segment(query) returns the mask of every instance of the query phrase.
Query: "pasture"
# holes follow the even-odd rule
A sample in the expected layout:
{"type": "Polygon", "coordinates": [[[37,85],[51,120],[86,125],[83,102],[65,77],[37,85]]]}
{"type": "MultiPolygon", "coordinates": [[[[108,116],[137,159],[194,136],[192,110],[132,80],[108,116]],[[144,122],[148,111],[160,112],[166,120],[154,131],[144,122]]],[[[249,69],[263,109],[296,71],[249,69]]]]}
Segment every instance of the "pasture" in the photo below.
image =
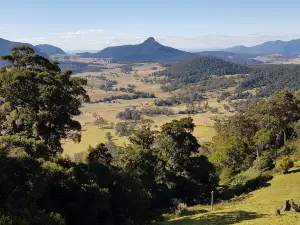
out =
{"type": "Polygon", "coordinates": [[[284,200],[293,199],[296,204],[300,204],[300,194],[299,190],[300,182],[300,172],[299,168],[294,168],[289,174],[277,175],[274,179],[267,183],[265,188],[260,189],[250,193],[244,200],[227,203],[223,203],[216,205],[213,212],[209,206],[197,206],[189,208],[186,216],[184,216],[164,222],[159,223],[156,225],[227,225],[231,224],[248,225],[295,225],[300,224],[300,213],[292,212],[283,212],[281,216],[275,216],[274,214],[275,208],[278,208],[283,205],[284,200]]]}
{"type": "MultiPolygon", "coordinates": [[[[92,123],[94,120],[93,114],[97,114],[102,117],[110,123],[115,123],[123,121],[115,117],[117,113],[123,111],[126,107],[139,109],[147,107],[152,107],[155,99],[150,99],[141,98],[130,100],[118,100],[108,103],[85,103],[81,109],[82,114],[74,118],[79,121],[83,126],[81,143],[77,144],[69,140],[63,140],[64,153],[73,156],[73,154],[86,150],[89,145],[94,146],[99,143],[107,141],[105,137],[106,132],[111,132],[117,145],[122,145],[127,142],[127,137],[116,137],[113,129],[103,129],[93,126],[92,123]]],[[[132,64],[132,72],[126,73],[122,72],[120,65],[114,65],[114,68],[108,68],[98,72],[88,72],[75,74],[74,76],[85,77],[88,81],[88,93],[92,101],[96,101],[114,95],[131,95],[131,93],[116,91],[105,91],[97,88],[107,80],[115,80],[117,83],[114,88],[128,87],[128,85],[134,85],[136,91],[140,91],[154,94],[158,98],[164,99],[169,97],[174,93],[180,93],[181,89],[174,92],[163,92],[160,88],[160,84],[152,83],[146,83],[141,80],[144,78],[149,78],[153,72],[165,69],[159,63],[145,63],[141,64],[132,64]]],[[[219,110],[215,113],[208,111],[192,115],[178,114],[168,116],[164,115],[152,116],[154,117],[142,116],[146,118],[153,120],[158,127],[165,123],[170,122],[175,119],[180,119],[188,116],[192,117],[196,125],[194,134],[197,138],[199,143],[211,140],[214,135],[214,131],[213,126],[214,122],[214,118],[223,118],[232,114],[223,108],[224,103],[220,103],[216,100],[220,92],[206,92],[205,95],[209,106],[219,110]]],[[[186,104],[167,107],[175,112],[186,109],[186,104]]],[[[80,59],[76,58],[74,60],[80,61],[80,59]]],[[[232,91],[232,89],[223,91],[232,91]]],[[[89,62],[93,60],[91,58],[89,62]]]]}

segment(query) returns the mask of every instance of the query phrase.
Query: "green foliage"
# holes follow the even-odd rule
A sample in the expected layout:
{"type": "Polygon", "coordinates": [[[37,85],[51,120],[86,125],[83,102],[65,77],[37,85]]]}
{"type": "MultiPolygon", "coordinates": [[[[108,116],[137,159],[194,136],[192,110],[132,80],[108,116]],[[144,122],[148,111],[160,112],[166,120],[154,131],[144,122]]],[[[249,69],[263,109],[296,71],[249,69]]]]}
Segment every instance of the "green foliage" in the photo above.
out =
{"type": "Polygon", "coordinates": [[[89,162],[96,162],[101,164],[108,165],[110,164],[112,160],[112,156],[109,152],[107,148],[104,144],[101,143],[95,147],[94,148],[90,146],[87,151],[87,155],[86,160],[89,162]]]}
{"type": "Polygon", "coordinates": [[[231,182],[227,184],[228,186],[225,190],[220,191],[220,197],[223,199],[230,199],[234,197],[235,196],[239,196],[245,194],[249,192],[257,189],[264,186],[265,185],[267,181],[271,180],[274,176],[270,173],[266,172],[261,172],[255,168],[253,167],[252,167],[247,170],[240,173],[234,177],[233,178],[231,182]]]}
{"type": "Polygon", "coordinates": [[[210,153],[210,159],[217,167],[221,178],[225,181],[229,181],[228,177],[247,170],[253,166],[260,171],[264,171],[273,168],[274,162],[279,155],[288,155],[292,153],[293,149],[287,145],[289,140],[293,139],[297,124],[300,118],[300,101],[296,94],[287,90],[276,92],[271,98],[263,100],[252,106],[244,113],[239,113],[225,120],[220,120],[216,122],[215,127],[217,134],[214,138],[215,151],[210,153]],[[225,168],[230,168],[230,171],[226,171],[222,172],[225,168]]]}
{"type": "Polygon", "coordinates": [[[1,106],[0,111],[1,128],[0,143],[0,205],[1,211],[0,224],[35,225],[53,224],[58,225],[88,224],[93,225],[142,225],[146,224],[151,216],[149,209],[150,195],[139,179],[120,168],[111,165],[112,157],[103,143],[87,150],[86,164],[82,159],[83,154],[74,162],[67,158],[63,158],[57,154],[62,150],[60,142],[62,138],[66,137],[81,129],[80,124],[72,118],[80,113],[81,102],[89,99],[84,88],[86,80],[70,77],[71,71],[61,72],[57,64],[35,54],[32,48],[23,46],[13,49],[12,55],[2,57],[9,61],[10,65],[1,70],[0,85],[1,106]]]}
{"type": "Polygon", "coordinates": [[[262,172],[273,169],[274,168],[274,164],[272,158],[267,154],[262,155],[259,159],[258,157],[253,163],[253,167],[259,171],[262,172]]]}
{"type": "Polygon", "coordinates": [[[141,115],[139,111],[134,108],[130,109],[132,108],[125,108],[125,111],[118,112],[116,116],[116,117],[121,119],[124,120],[139,120],[141,119],[141,115]]]}
{"type": "Polygon", "coordinates": [[[250,68],[243,65],[233,63],[225,61],[220,59],[209,57],[205,57],[197,56],[199,57],[194,57],[183,60],[177,63],[163,71],[159,73],[159,75],[166,76],[174,80],[173,82],[165,87],[165,90],[170,91],[180,88],[182,85],[187,84],[195,83],[206,79],[212,75],[222,76],[228,74],[248,74],[251,70],[250,68]]]}
{"type": "Polygon", "coordinates": [[[288,170],[294,166],[294,164],[292,160],[291,160],[289,156],[283,156],[283,157],[277,160],[276,163],[276,170],[281,173],[285,173],[289,171],[288,170]]]}
{"type": "Polygon", "coordinates": [[[175,210],[175,214],[178,216],[184,215],[185,212],[186,214],[187,210],[187,205],[184,203],[179,202],[176,207],[175,210]]]}
{"type": "Polygon", "coordinates": [[[249,181],[255,179],[261,175],[261,172],[255,168],[253,167],[247,170],[243,172],[242,172],[236,176],[232,182],[233,185],[244,185],[249,181]]]}
{"type": "Polygon", "coordinates": [[[272,95],[275,91],[279,91],[288,88],[294,90],[298,90],[299,88],[300,78],[299,73],[300,75],[300,66],[291,64],[292,65],[268,65],[254,66],[250,76],[247,76],[243,82],[240,86],[240,90],[247,90],[255,88],[259,89],[258,96],[268,96],[272,95]]]}
{"type": "Polygon", "coordinates": [[[173,197],[182,200],[186,197],[193,197],[200,200],[207,200],[210,191],[216,187],[218,180],[214,166],[209,162],[205,156],[200,156],[198,151],[199,145],[196,139],[192,134],[193,130],[195,126],[191,118],[185,118],[180,120],[175,120],[162,126],[161,131],[157,132],[151,129],[153,122],[148,120],[144,120],[138,123],[136,128],[130,138],[131,144],[121,149],[118,153],[119,158],[116,158],[114,163],[123,168],[128,172],[138,177],[151,194],[151,203],[152,207],[167,207],[173,197]]]}
{"type": "Polygon", "coordinates": [[[45,151],[33,152],[27,152],[29,155],[37,157],[54,155],[62,150],[59,138],[66,137],[69,132],[82,129],[79,123],[71,118],[80,114],[80,107],[82,102],[89,99],[83,87],[86,85],[86,80],[79,78],[71,78],[71,71],[61,72],[57,64],[50,61],[38,55],[34,55],[34,51],[31,47],[25,46],[21,46],[13,49],[11,55],[1,57],[11,63],[0,73],[0,95],[2,102],[0,110],[1,129],[1,133],[7,135],[17,135],[31,140],[35,140],[44,144],[45,151]]]}
{"type": "Polygon", "coordinates": [[[10,217],[2,215],[0,218],[0,225],[13,225],[13,222],[10,217]]]}

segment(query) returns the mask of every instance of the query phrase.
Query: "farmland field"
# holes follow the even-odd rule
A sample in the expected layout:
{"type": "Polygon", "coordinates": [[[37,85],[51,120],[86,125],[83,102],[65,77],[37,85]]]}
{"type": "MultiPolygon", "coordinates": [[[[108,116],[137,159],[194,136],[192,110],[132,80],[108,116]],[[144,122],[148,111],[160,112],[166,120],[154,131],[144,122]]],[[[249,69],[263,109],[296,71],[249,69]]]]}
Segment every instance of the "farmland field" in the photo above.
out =
{"type": "MultiPolygon", "coordinates": [[[[134,108],[139,109],[147,107],[153,107],[155,98],[139,98],[138,99],[126,100],[119,99],[115,101],[107,102],[85,103],[81,110],[83,113],[75,118],[83,125],[82,132],[82,141],[76,144],[69,140],[63,140],[64,154],[72,155],[87,149],[89,145],[94,146],[102,142],[106,143],[105,133],[110,132],[114,137],[114,142],[118,145],[122,145],[127,142],[127,137],[120,137],[116,135],[114,129],[103,129],[93,126],[94,117],[92,116],[96,113],[110,123],[115,123],[123,121],[115,117],[117,113],[122,111],[126,108],[134,108]]],[[[108,68],[98,72],[87,72],[75,74],[73,76],[85,77],[88,81],[88,93],[92,101],[97,101],[107,97],[122,95],[131,95],[133,94],[120,91],[102,90],[97,87],[109,80],[113,80],[117,81],[113,88],[125,88],[129,85],[134,85],[136,91],[152,93],[159,99],[164,99],[169,97],[176,93],[180,93],[180,89],[174,92],[163,92],[160,88],[161,85],[156,83],[145,83],[142,79],[151,78],[151,73],[165,69],[159,63],[145,63],[143,64],[134,64],[131,71],[127,73],[122,72],[120,65],[114,64],[114,68],[108,68]]],[[[211,141],[214,134],[213,126],[215,117],[221,118],[233,114],[223,109],[223,103],[217,102],[217,97],[221,93],[213,92],[203,93],[209,106],[218,109],[215,113],[208,111],[191,115],[182,114],[168,115],[159,115],[151,117],[147,116],[142,116],[154,121],[155,125],[160,126],[175,119],[180,119],[188,116],[192,117],[196,126],[194,133],[199,142],[211,141]]],[[[186,109],[186,103],[180,105],[166,107],[175,112],[186,109]]],[[[80,59],[76,58],[70,60],[75,60],[80,61],[80,59]]],[[[232,91],[232,89],[225,91],[232,91]]],[[[93,60],[91,58],[89,62],[93,60]]]]}

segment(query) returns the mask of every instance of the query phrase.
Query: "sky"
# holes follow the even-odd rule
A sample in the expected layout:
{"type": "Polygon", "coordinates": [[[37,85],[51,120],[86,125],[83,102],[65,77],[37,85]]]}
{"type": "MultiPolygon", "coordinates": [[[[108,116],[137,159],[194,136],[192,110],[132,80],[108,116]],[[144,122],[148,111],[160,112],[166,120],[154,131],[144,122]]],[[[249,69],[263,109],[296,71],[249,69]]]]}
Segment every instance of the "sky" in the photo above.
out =
{"type": "Polygon", "coordinates": [[[100,50],[106,47],[119,45],[140,43],[149,37],[153,37],[162,44],[181,49],[219,49],[239,45],[250,46],[273,40],[288,40],[300,38],[300,0],[294,0],[189,0],[63,0],[0,0],[0,38],[34,44],[50,44],[60,47],[65,50],[100,50]]]}

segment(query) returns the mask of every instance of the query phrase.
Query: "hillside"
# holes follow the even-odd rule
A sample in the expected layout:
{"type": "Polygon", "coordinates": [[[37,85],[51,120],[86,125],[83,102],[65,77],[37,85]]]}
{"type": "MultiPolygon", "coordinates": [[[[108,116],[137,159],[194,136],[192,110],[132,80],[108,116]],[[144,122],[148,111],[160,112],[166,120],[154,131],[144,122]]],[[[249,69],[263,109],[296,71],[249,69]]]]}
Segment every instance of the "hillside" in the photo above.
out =
{"type": "Polygon", "coordinates": [[[39,49],[41,51],[49,55],[62,54],[66,54],[62,49],[52,45],[46,44],[42,44],[34,46],[39,49]]]}
{"type": "Polygon", "coordinates": [[[209,224],[218,225],[234,224],[249,225],[270,225],[299,224],[300,214],[293,212],[284,212],[282,216],[273,216],[272,214],[276,207],[280,207],[285,199],[293,199],[297,205],[300,203],[300,192],[298,191],[300,187],[300,172],[296,170],[294,172],[286,175],[281,175],[277,176],[266,185],[267,187],[260,189],[249,194],[250,197],[243,201],[233,203],[216,205],[213,213],[209,207],[201,206],[193,207],[189,209],[188,215],[177,219],[166,222],[159,223],[159,225],[211,225],[209,224]]]}
{"type": "MultiPolygon", "coordinates": [[[[11,49],[17,46],[23,45],[28,46],[29,46],[33,47],[36,53],[45,57],[48,56],[45,53],[41,52],[42,51],[38,48],[30,44],[26,43],[18,42],[14,42],[0,38],[0,56],[4,55],[9,54],[11,53],[11,49]]],[[[6,64],[7,63],[1,60],[0,61],[0,66],[2,66],[6,64]]]]}
{"type": "Polygon", "coordinates": [[[152,37],[147,39],[147,40],[140,44],[134,45],[128,45],[112,47],[105,48],[97,53],[83,53],[77,54],[84,58],[112,58],[116,62],[167,62],[176,61],[193,56],[196,54],[186,52],[169,47],[164,46],[159,43],[152,37]]]}
{"type": "Polygon", "coordinates": [[[250,54],[242,54],[230,52],[222,51],[204,51],[196,53],[201,56],[207,56],[214,57],[222,59],[226,61],[243,64],[262,64],[262,62],[258,60],[257,60],[253,58],[257,56],[256,55],[250,54]]]}
{"type": "Polygon", "coordinates": [[[289,89],[296,90],[300,89],[300,65],[296,65],[290,64],[292,65],[266,65],[254,66],[250,76],[247,76],[243,82],[240,87],[243,91],[251,89],[256,88],[260,89],[259,94],[263,96],[268,96],[272,95],[276,91],[284,89],[289,89]]]}
{"type": "Polygon", "coordinates": [[[296,40],[287,41],[283,41],[279,40],[266,42],[261,44],[250,47],[243,46],[235,46],[231,48],[226,49],[225,51],[234,52],[232,53],[252,54],[263,54],[282,53],[288,55],[296,55],[300,54],[300,39],[296,39],[296,40]]]}
{"type": "Polygon", "coordinates": [[[171,67],[160,73],[160,75],[164,75],[181,82],[182,83],[194,83],[206,78],[212,75],[216,75],[218,76],[232,74],[244,74],[249,73],[251,69],[249,67],[242,65],[226,61],[221,59],[210,57],[201,56],[197,56],[183,60],[171,66],[171,67]]]}
{"type": "Polygon", "coordinates": [[[0,53],[1,57],[3,55],[9,54],[11,53],[11,49],[17,46],[23,45],[28,46],[29,46],[33,47],[36,53],[42,55],[46,55],[42,53],[40,49],[28,43],[16,42],[11,41],[0,38],[0,53]]]}

